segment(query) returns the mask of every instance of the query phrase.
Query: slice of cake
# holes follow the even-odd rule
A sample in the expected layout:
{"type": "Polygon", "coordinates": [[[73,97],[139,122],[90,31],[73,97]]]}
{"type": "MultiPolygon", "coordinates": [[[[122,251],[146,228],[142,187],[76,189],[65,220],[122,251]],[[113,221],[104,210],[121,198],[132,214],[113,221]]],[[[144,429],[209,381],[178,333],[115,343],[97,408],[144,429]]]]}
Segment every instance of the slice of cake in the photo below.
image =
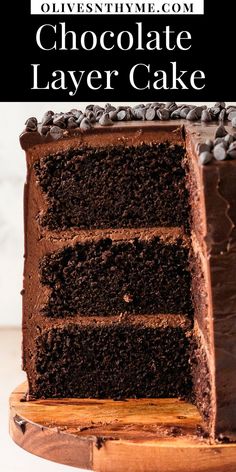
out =
{"type": "Polygon", "coordinates": [[[25,258],[23,312],[23,362],[29,381],[29,398],[64,397],[126,398],[131,397],[181,397],[196,404],[204,419],[206,431],[212,437],[236,439],[236,372],[235,347],[236,291],[234,279],[236,260],[235,252],[236,186],[235,136],[229,121],[227,129],[214,123],[206,124],[198,119],[227,116],[233,111],[216,104],[219,111],[198,107],[156,104],[138,108],[122,107],[115,109],[108,104],[104,109],[93,104],[83,113],[75,109],[65,114],[46,113],[40,125],[35,118],[28,119],[20,140],[26,152],[28,173],[25,191],[25,258]],[[195,118],[195,123],[180,119],[187,107],[195,118]],[[178,118],[160,121],[160,110],[165,110],[165,117],[178,118]],[[153,121],[139,119],[151,116],[153,121]]]}

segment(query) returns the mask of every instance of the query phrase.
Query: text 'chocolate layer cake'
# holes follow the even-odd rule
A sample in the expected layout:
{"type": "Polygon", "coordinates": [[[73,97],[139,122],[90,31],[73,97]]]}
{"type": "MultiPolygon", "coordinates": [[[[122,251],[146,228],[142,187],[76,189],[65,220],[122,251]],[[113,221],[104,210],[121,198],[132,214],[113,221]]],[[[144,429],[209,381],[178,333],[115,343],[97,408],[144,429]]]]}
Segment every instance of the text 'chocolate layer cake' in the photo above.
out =
{"type": "MultiPolygon", "coordinates": [[[[221,437],[236,439],[236,307],[235,269],[236,265],[236,160],[236,139],[229,121],[227,130],[222,126],[197,121],[199,111],[213,113],[205,107],[195,107],[198,112],[195,123],[180,119],[165,121],[139,121],[137,111],[128,107],[111,108],[92,105],[83,113],[76,109],[64,114],[47,113],[39,126],[35,118],[30,118],[20,139],[26,153],[28,174],[25,190],[25,258],[23,312],[23,360],[29,383],[29,398],[66,397],[122,398],[133,397],[181,397],[196,404],[204,419],[206,431],[212,438],[221,437]],[[119,121],[120,108],[127,111],[129,118],[119,121]],[[100,124],[90,125],[97,117],[100,124]]],[[[182,108],[174,104],[149,104],[146,110],[167,110],[170,117],[181,118],[182,108]]],[[[215,105],[228,116],[223,103],[215,105]]]]}

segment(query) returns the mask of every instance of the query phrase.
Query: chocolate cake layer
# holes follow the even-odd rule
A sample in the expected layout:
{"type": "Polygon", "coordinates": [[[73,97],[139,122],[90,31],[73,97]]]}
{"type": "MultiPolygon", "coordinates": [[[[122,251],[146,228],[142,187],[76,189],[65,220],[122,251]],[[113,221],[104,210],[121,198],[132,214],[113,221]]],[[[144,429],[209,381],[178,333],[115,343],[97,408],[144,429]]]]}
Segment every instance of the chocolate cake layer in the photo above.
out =
{"type": "Polygon", "coordinates": [[[76,314],[85,315],[112,315],[125,312],[134,314],[147,313],[185,313],[192,314],[192,308],[190,292],[191,277],[188,267],[188,247],[186,238],[179,236],[165,239],[147,233],[144,240],[142,236],[138,238],[115,241],[110,238],[102,238],[95,241],[89,241],[65,247],[61,250],[45,255],[40,262],[40,282],[51,289],[48,302],[42,312],[49,317],[68,317],[76,314]]]}
{"type": "Polygon", "coordinates": [[[158,397],[181,397],[188,398],[191,394],[191,379],[189,361],[189,323],[184,317],[167,315],[162,315],[154,317],[140,317],[138,321],[128,318],[116,317],[109,321],[99,318],[54,327],[43,332],[37,337],[33,354],[35,365],[35,370],[30,387],[30,394],[36,397],[88,397],[99,398],[158,397]]]}
{"type": "Polygon", "coordinates": [[[111,146],[96,148],[79,148],[40,158],[34,165],[37,180],[47,200],[48,207],[45,213],[40,216],[40,223],[49,230],[67,229],[72,227],[85,228],[109,228],[136,227],[179,226],[188,225],[189,206],[188,201],[188,192],[185,185],[184,155],[186,150],[180,145],[166,143],[141,144],[137,146],[111,146]]]}

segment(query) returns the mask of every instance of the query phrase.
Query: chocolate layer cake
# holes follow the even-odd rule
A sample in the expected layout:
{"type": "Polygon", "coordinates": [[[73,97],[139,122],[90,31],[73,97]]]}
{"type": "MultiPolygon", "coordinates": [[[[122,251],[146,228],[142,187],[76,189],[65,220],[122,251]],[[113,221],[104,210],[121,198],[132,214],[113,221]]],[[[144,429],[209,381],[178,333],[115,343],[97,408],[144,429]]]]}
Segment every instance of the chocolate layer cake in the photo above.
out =
{"type": "Polygon", "coordinates": [[[236,363],[235,348],[236,290],[235,286],[236,250],[236,160],[236,138],[230,121],[220,126],[213,120],[230,118],[235,111],[219,103],[213,108],[155,104],[139,108],[90,106],[83,113],[76,109],[64,114],[46,113],[40,125],[35,118],[28,119],[20,140],[26,152],[28,173],[25,191],[25,260],[23,308],[23,361],[29,384],[29,398],[62,397],[125,398],[130,397],[181,397],[195,403],[204,418],[206,431],[212,438],[236,439],[236,363]],[[160,116],[171,119],[163,122],[160,116]]]}

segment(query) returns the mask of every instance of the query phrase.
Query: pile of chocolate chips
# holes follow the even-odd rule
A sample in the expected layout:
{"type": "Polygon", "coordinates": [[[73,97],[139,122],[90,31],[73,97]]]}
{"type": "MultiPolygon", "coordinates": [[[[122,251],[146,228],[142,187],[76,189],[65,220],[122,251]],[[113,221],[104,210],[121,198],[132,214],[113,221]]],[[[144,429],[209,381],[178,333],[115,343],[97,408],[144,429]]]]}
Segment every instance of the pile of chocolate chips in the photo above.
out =
{"type": "Polygon", "coordinates": [[[53,139],[60,139],[66,130],[71,130],[79,127],[83,131],[90,129],[96,122],[103,126],[111,126],[114,122],[139,120],[146,121],[166,121],[176,119],[185,119],[189,121],[199,121],[206,122],[217,121],[221,122],[214,141],[209,141],[200,145],[198,150],[200,164],[206,164],[214,158],[218,160],[223,160],[227,158],[236,158],[236,135],[227,133],[222,123],[225,121],[231,121],[232,128],[236,128],[236,106],[228,106],[223,102],[217,102],[212,108],[205,105],[193,105],[183,104],[179,105],[174,102],[160,103],[162,102],[156,102],[145,104],[138,104],[133,107],[129,106],[120,106],[116,107],[108,103],[103,107],[96,104],[87,105],[84,111],[75,108],[66,113],[55,113],[50,110],[45,113],[40,123],[33,116],[26,121],[26,126],[25,130],[29,132],[37,131],[44,136],[50,134],[53,139]]]}
{"type": "MultiPolygon", "coordinates": [[[[236,159],[236,133],[231,133],[233,134],[228,133],[226,129],[222,123],[216,130],[214,141],[210,140],[205,141],[205,143],[199,143],[197,146],[197,151],[199,155],[199,162],[202,164],[206,164],[212,161],[214,157],[217,161],[221,161],[227,159],[236,159]]],[[[232,126],[236,128],[236,118],[234,118],[235,121],[232,120],[232,126]]]]}

